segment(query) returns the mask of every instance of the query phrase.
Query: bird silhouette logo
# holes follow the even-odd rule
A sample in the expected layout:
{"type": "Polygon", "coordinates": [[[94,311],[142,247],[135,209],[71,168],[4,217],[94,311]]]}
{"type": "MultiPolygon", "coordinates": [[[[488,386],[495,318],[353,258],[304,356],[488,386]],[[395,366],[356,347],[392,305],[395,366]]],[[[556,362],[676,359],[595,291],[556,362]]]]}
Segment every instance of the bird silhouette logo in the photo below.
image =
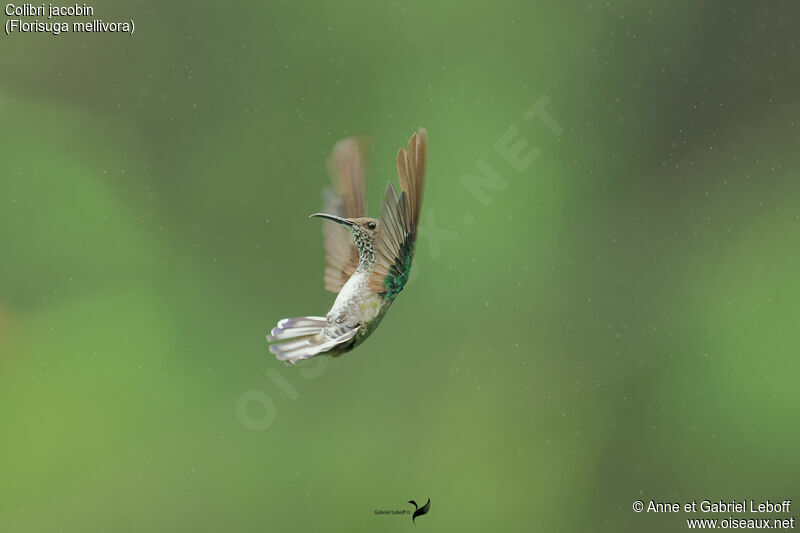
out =
{"type": "Polygon", "coordinates": [[[420,507],[417,504],[414,500],[407,502],[415,506],[415,510],[412,516],[412,521],[415,525],[415,519],[419,516],[425,515],[429,512],[430,508],[430,504],[431,502],[429,497],[427,502],[424,506],[420,507]]]}

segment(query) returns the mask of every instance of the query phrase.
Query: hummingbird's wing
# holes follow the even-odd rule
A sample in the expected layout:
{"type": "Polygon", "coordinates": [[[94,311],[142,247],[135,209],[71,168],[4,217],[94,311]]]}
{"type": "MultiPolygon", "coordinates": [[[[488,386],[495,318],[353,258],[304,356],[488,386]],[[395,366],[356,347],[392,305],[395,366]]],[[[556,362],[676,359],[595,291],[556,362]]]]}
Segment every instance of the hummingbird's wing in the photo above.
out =
{"type": "MultiPolygon", "coordinates": [[[[366,155],[370,146],[366,139],[352,137],[343,140],[336,144],[328,161],[333,183],[333,189],[327,187],[324,193],[324,212],[348,218],[358,218],[366,215],[366,155]]],[[[341,225],[335,222],[326,220],[323,224],[324,244],[327,265],[324,274],[325,289],[338,294],[344,284],[355,271],[359,261],[358,251],[349,232],[341,225]]]]}
{"type": "Polygon", "coordinates": [[[380,229],[375,248],[376,262],[370,275],[369,286],[371,291],[384,294],[386,300],[391,300],[401,291],[408,279],[415,244],[423,194],[424,178],[426,159],[426,130],[422,128],[410,138],[407,149],[400,148],[397,155],[397,164],[398,176],[402,193],[398,196],[390,181],[387,185],[386,194],[381,207],[380,229]]]}

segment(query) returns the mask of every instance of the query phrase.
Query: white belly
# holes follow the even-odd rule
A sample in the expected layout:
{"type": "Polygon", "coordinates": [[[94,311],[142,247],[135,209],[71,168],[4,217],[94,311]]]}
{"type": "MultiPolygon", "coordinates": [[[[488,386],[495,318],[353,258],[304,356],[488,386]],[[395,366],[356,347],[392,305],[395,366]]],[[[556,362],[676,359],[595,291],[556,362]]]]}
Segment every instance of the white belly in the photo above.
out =
{"type": "Polygon", "coordinates": [[[336,324],[343,324],[354,326],[372,321],[379,313],[382,307],[383,299],[381,295],[371,292],[368,287],[369,272],[356,272],[349,279],[342,288],[327,316],[329,322],[336,324]]]}

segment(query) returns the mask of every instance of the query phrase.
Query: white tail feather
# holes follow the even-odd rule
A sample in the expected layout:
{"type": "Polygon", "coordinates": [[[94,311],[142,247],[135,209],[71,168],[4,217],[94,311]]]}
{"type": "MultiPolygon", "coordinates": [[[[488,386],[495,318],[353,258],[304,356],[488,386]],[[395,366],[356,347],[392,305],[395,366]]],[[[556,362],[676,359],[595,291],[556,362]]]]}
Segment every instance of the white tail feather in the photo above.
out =
{"type": "Polygon", "coordinates": [[[325,317],[308,317],[288,318],[280,321],[267,337],[268,342],[283,341],[271,345],[269,349],[280,360],[292,364],[330,350],[340,344],[351,340],[359,329],[346,326],[332,326],[325,317]]]}

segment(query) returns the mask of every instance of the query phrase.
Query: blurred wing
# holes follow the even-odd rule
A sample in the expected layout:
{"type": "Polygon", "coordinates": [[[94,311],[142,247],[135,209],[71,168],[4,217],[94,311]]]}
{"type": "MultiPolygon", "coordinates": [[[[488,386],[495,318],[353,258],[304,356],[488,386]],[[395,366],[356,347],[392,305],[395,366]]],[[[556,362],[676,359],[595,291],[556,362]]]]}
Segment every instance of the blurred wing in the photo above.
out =
{"type": "MultiPolygon", "coordinates": [[[[327,187],[324,192],[324,212],[348,218],[362,217],[366,215],[366,155],[369,143],[364,139],[348,138],[337,143],[328,162],[333,182],[333,189],[327,187]]],[[[359,256],[351,235],[342,225],[327,220],[323,222],[324,245],[327,265],[324,274],[325,289],[337,293],[357,268],[359,256]]]]}
{"type": "Polygon", "coordinates": [[[401,192],[399,196],[392,184],[388,183],[385,197],[381,206],[380,231],[375,248],[376,263],[372,271],[369,284],[371,291],[384,294],[385,300],[392,300],[403,288],[407,282],[414,250],[422,202],[426,156],[426,131],[421,128],[409,141],[407,149],[400,149],[397,156],[397,166],[401,192]]]}

